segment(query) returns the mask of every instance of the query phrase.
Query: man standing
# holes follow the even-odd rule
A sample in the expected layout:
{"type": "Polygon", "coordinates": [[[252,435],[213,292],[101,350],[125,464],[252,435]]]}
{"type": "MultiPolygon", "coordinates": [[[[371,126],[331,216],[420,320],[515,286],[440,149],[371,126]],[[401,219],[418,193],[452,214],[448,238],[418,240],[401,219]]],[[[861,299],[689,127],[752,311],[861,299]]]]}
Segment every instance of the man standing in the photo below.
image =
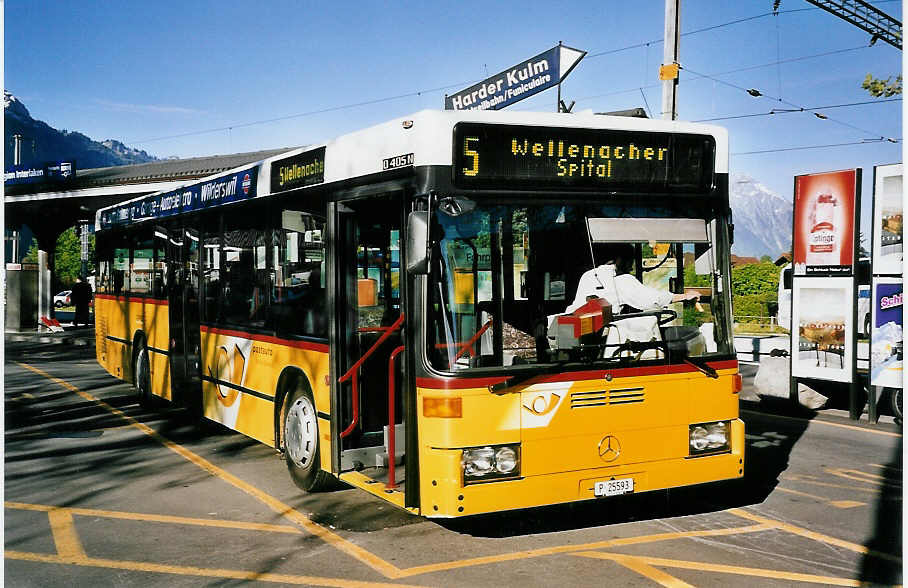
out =
{"type": "Polygon", "coordinates": [[[80,275],[76,281],[72,288],[70,298],[75,307],[75,316],[73,322],[74,328],[81,324],[88,326],[89,318],[89,304],[92,298],[92,291],[90,285],[80,275]]]}

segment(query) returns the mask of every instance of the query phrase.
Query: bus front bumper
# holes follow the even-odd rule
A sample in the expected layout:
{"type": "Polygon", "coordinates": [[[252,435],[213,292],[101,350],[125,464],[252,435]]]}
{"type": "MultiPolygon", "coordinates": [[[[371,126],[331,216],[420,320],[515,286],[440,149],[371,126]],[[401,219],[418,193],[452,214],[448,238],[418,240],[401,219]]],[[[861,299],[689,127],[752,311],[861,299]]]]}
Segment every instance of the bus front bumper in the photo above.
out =
{"type": "Polygon", "coordinates": [[[744,423],[738,419],[732,421],[732,452],[714,455],[676,458],[647,462],[523,477],[511,480],[493,481],[464,485],[461,478],[461,449],[429,449],[421,455],[421,469],[425,472],[421,479],[421,515],[429,517],[457,517],[595,499],[609,500],[609,497],[597,497],[594,490],[597,482],[632,478],[633,482],[633,494],[739,478],[744,475],[744,423]]]}

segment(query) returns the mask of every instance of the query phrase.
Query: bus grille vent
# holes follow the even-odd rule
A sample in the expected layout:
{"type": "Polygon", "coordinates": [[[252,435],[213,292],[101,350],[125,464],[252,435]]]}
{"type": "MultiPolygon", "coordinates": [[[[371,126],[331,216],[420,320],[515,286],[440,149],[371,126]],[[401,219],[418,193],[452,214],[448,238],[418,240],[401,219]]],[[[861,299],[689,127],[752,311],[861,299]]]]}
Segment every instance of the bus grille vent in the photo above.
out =
{"type": "Polygon", "coordinates": [[[613,405],[618,405],[636,403],[643,403],[645,396],[643,387],[636,388],[616,389],[585,392],[575,392],[571,394],[571,409],[613,405]]]}

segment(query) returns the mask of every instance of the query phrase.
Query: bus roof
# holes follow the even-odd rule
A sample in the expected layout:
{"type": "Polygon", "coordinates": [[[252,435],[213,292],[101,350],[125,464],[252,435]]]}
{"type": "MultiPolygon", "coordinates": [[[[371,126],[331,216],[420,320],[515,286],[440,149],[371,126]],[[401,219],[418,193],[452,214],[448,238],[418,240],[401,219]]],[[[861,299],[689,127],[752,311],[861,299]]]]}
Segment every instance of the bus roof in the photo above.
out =
{"type": "Polygon", "coordinates": [[[249,164],[187,183],[175,189],[143,196],[98,210],[96,217],[97,230],[190,212],[233,202],[266,196],[309,186],[323,185],[409,166],[450,166],[452,162],[452,140],[439,140],[439,136],[452,138],[455,125],[462,122],[580,129],[697,134],[713,136],[716,147],[714,173],[728,173],[728,133],[723,127],[696,123],[594,114],[590,111],[574,114],[533,112],[425,110],[344,135],[328,142],[295,149],[249,164]]]}

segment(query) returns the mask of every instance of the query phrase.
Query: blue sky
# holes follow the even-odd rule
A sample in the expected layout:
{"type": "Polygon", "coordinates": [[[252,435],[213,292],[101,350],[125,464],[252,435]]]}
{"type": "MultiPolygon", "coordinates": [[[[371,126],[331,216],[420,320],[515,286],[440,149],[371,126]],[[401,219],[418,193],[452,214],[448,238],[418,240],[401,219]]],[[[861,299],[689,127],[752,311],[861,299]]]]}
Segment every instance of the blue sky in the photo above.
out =
{"type": "MultiPolygon", "coordinates": [[[[608,111],[643,106],[657,116],[662,99],[657,70],[662,58],[663,0],[587,2],[324,2],[72,2],[6,0],[5,7],[5,87],[24,101],[33,116],[57,128],[80,131],[98,140],[114,138],[158,156],[186,157],[309,144],[418,110],[443,107],[443,97],[556,45],[559,41],[590,53],[563,83],[562,96],[578,110],[608,111]]],[[[766,113],[779,108],[835,106],[873,100],[859,85],[867,73],[892,77],[902,71],[902,52],[881,41],[869,48],[870,35],[803,0],[781,0],[778,15],[772,15],[772,0],[683,0],[681,23],[679,118],[697,120],[766,113]],[[765,96],[753,99],[744,88],[758,88],[765,96]]],[[[827,121],[802,112],[714,121],[730,129],[732,171],[750,175],[790,200],[794,175],[856,167],[864,168],[864,193],[869,196],[874,165],[902,161],[902,143],[876,142],[838,147],[755,153],[759,151],[858,142],[886,137],[902,139],[902,101],[822,109],[827,121]]],[[[510,107],[519,110],[555,110],[554,89],[510,107]]],[[[872,3],[901,22],[902,2],[889,0],[872,3]]]]}

